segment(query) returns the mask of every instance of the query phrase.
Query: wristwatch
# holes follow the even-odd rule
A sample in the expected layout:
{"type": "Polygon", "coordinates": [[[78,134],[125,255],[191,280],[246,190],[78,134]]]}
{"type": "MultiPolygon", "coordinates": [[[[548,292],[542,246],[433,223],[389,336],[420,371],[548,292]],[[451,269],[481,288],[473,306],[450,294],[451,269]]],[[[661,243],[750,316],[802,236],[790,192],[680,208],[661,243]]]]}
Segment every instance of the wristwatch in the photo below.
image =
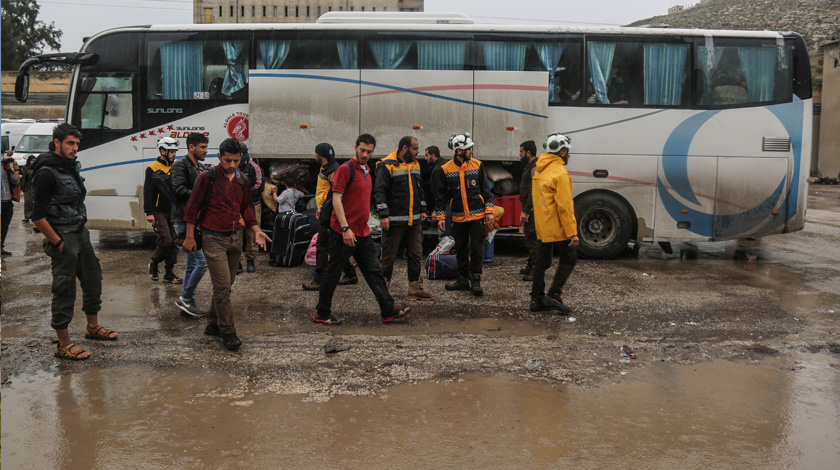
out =
{"type": "Polygon", "coordinates": [[[349,226],[342,226],[341,229],[342,232],[348,232],[346,231],[350,230],[350,227],[349,226]]]}

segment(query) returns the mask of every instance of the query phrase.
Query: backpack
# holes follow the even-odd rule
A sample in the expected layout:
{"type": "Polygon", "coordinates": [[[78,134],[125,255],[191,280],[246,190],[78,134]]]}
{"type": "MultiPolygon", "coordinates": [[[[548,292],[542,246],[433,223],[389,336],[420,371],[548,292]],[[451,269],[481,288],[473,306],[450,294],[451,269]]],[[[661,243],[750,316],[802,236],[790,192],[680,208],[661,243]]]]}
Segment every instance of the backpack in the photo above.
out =
{"type": "MultiPolygon", "coordinates": [[[[333,205],[332,201],[333,197],[331,189],[332,189],[332,181],[331,183],[330,191],[327,198],[321,207],[321,215],[319,221],[323,224],[329,224],[331,217],[333,209],[333,205]]],[[[353,165],[351,160],[342,164],[349,166],[350,170],[350,174],[348,179],[347,186],[349,186],[353,182],[355,174],[355,169],[353,165]]],[[[336,175],[334,171],[333,176],[336,175]]],[[[336,168],[336,173],[338,170],[336,168]]]]}

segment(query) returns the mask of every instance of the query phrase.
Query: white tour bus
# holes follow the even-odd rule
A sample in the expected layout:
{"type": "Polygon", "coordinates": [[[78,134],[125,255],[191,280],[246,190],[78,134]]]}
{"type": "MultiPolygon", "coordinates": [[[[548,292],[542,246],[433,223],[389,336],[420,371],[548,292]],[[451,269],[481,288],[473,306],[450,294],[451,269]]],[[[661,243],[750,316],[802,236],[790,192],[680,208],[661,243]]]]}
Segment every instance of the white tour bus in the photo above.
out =
{"type": "Polygon", "coordinates": [[[80,128],[84,136],[79,157],[88,190],[89,227],[108,230],[148,230],[142,209],[144,168],[159,155],[154,145],[160,136],[175,136],[184,150],[189,132],[202,132],[210,138],[211,155],[225,137],[247,141],[252,153],[266,168],[273,159],[311,163],[316,143],[331,142],[340,158],[350,158],[357,135],[365,131],[377,137],[376,157],[392,152],[403,135],[416,135],[422,149],[435,144],[448,159],[450,134],[469,131],[476,142],[476,158],[505,165],[516,177],[520,142],[534,139],[540,151],[547,132],[562,132],[572,138],[573,148],[569,169],[573,178],[582,254],[592,257],[611,257],[625,249],[630,240],[669,242],[747,238],[800,230],[804,223],[811,140],[812,108],[809,60],[803,37],[791,32],[724,31],[599,27],[477,25],[461,14],[399,13],[328,13],[315,24],[216,24],[127,27],[105,31],[90,38],[78,53],[41,55],[23,63],[15,89],[19,101],[27,97],[29,68],[43,62],[75,63],[66,120],[80,128]]]}

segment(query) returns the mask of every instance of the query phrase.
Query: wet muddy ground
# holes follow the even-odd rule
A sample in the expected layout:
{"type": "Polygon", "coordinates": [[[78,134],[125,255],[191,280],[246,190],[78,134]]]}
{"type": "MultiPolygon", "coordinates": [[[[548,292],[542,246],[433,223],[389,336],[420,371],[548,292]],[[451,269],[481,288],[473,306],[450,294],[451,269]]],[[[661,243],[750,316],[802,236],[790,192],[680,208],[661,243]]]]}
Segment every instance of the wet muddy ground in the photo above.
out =
{"type": "MultiPolygon", "coordinates": [[[[263,254],[257,261],[258,273],[238,276],[233,297],[242,350],[228,353],[217,339],[204,336],[202,321],[180,316],[173,303],[181,288],[149,281],[146,270],[151,248],[126,244],[123,234],[94,234],[105,277],[101,323],[122,333],[118,341],[106,344],[84,341],[82,318],[73,321],[71,335],[95,356],[81,364],[53,359],[49,321],[50,285],[49,264],[41,249],[40,238],[15,222],[6,243],[15,255],[3,259],[2,349],[3,463],[15,469],[40,461],[44,468],[190,468],[209,467],[288,468],[483,467],[494,468],[603,468],[612,463],[644,463],[646,468],[698,468],[713,462],[720,468],[832,468],[840,458],[840,214],[840,187],[812,186],[805,231],[766,238],[736,258],[743,247],[734,242],[681,245],[669,256],[655,245],[643,246],[639,257],[579,262],[563,297],[574,310],[570,317],[527,311],[529,284],[519,280],[524,258],[518,241],[498,241],[496,261],[485,267],[483,298],[445,291],[441,281],[425,281],[437,300],[415,304],[403,323],[379,324],[376,304],[366,285],[339,287],[333,311],[345,324],[339,327],[316,325],[309,320],[318,294],[301,290],[309,268],[274,268],[263,254]],[[76,435],[77,426],[95,434],[96,452],[82,452],[85,437],[76,435]],[[625,344],[637,354],[635,360],[621,355],[625,344]],[[330,355],[324,349],[347,349],[330,355]]],[[[403,263],[398,263],[391,292],[401,302],[407,291],[403,263]]],[[[210,295],[209,279],[203,280],[198,294],[210,295]]]]}

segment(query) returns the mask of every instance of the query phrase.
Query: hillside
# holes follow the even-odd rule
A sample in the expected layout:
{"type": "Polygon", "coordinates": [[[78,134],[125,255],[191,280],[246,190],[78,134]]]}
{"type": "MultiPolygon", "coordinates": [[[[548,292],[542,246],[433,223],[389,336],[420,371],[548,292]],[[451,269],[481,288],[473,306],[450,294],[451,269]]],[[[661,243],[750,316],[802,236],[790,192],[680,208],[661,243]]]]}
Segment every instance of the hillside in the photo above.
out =
{"type": "MultiPolygon", "coordinates": [[[[816,51],[821,44],[834,37],[840,37],[840,0],[707,0],[680,12],[669,15],[658,16],[634,22],[630,26],[667,24],[671,28],[687,28],[794,31],[801,34],[808,44],[809,50],[816,51]]],[[[673,5],[678,5],[680,0],[675,0],[673,5]]]]}

